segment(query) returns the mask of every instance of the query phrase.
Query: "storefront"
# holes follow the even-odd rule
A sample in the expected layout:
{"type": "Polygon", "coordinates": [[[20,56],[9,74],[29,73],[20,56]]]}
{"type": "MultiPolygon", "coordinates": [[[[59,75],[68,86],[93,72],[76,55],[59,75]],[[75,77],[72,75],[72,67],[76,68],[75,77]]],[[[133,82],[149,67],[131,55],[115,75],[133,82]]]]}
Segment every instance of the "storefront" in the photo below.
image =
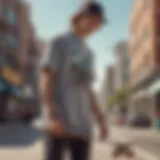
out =
{"type": "Polygon", "coordinates": [[[131,107],[130,111],[139,114],[144,114],[151,118],[153,126],[155,126],[160,129],[160,79],[158,79],[149,86],[144,89],[139,90],[141,91],[136,92],[132,95],[131,102],[131,107]]]}
{"type": "Polygon", "coordinates": [[[148,116],[153,119],[154,119],[154,111],[152,105],[153,107],[154,101],[153,103],[153,98],[149,92],[148,89],[143,89],[145,90],[142,90],[138,92],[134,93],[133,97],[132,95],[131,107],[132,105],[132,110],[134,110],[134,113],[143,114],[147,115],[148,116]]]}
{"type": "Polygon", "coordinates": [[[149,91],[152,97],[153,102],[153,106],[155,113],[155,124],[158,129],[160,129],[160,79],[159,79],[156,81],[150,86],[149,91]]]}

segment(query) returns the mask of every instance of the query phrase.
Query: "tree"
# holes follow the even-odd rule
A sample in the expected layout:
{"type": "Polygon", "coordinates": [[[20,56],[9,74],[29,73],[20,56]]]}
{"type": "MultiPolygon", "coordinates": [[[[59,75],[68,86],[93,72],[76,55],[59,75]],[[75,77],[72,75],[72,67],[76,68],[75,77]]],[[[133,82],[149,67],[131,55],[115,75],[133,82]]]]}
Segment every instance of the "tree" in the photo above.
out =
{"type": "Polygon", "coordinates": [[[116,95],[116,101],[119,103],[123,103],[127,101],[128,101],[128,100],[130,96],[131,92],[130,88],[123,88],[119,90],[118,90],[115,95],[116,95]]]}
{"type": "Polygon", "coordinates": [[[122,88],[116,91],[116,92],[113,96],[109,97],[108,101],[108,105],[111,106],[117,103],[126,103],[126,100],[127,102],[130,96],[131,92],[130,88],[125,87],[127,88],[122,88]]]}
{"type": "Polygon", "coordinates": [[[108,100],[108,105],[111,106],[115,104],[116,102],[116,97],[114,96],[110,96],[108,100]]]}

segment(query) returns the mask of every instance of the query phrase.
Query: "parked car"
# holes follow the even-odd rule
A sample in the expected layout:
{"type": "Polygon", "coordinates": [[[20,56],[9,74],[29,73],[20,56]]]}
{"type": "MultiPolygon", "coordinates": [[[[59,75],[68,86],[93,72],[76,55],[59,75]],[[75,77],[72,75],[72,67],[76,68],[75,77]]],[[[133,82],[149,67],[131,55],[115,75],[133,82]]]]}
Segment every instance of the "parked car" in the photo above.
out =
{"type": "Polygon", "coordinates": [[[151,127],[152,125],[152,121],[150,117],[144,114],[137,114],[135,115],[130,119],[129,124],[130,126],[137,127],[151,127]]]}

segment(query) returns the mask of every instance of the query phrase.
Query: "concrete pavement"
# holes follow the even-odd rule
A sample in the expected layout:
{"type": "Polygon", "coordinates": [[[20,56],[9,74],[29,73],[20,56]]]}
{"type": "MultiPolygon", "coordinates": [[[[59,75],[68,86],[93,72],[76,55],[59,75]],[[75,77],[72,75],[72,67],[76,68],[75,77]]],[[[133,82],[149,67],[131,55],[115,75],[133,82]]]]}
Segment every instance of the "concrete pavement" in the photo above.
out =
{"type": "MultiPolygon", "coordinates": [[[[40,130],[36,127],[32,126],[33,127],[28,126],[24,126],[24,124],[9,124],[11,125],[6,125],[0,126],[0,160],[43,160],[44,151],[43,140],[43,136],[40,130]]],[[[108,144],[104,142],[103,143],[99,142],[95,137],[94,141],[94,145],[92,153],[92,160],[103,160],[104,157],[108,158],[110,153],[111,148],[108,144]]]]}
{"type": "MultiPolygon", "coordinates": [[[[0,127],[0,160],[11,160],[9,159],[16,160],[43,160],[43,150],[44,152],[43,145],[43,136],[41,132],[37,127],[33,126],[31,127],[20,124],[16,125],[12,124],[13,125],[1,126],[0,127]]],[[[118,138],[119,140],[122,136],[124,137],[123,131],[117,128],[112,128],[111,131],[111,138],[103,142],[100,142],[97,137],[97,133],[95,129],[95,131],[94,144],[92,152],[92,160],[107,160],[105,159],[111,160],[111,156],[112,148],[114,144],[112,140],[117,141],[118,138]],[[120,137],[117,136],[118,134],[120,137]]],[[[153,159],[149,154],[147,155],[147,152],[145,152],[134,147],[135,150],[138,156],[141,157],[148,156],[143,160],[159,160],[157,159],[153,159]]]]}
{"type": "Polygon", "coordinates": [[[142,152],[140,153],[147,155],[145,156],[151,157],[156,160],[159,160],[160,158],[160,151],[159,153],[160,145],[160,133],[154,129],[138,129],[126,127],[118,127],[112,126],[111,129],[112,133],[111,134],[114,140],[115,139],[122,139],[124,138],[127,142],[128,140],[130,144],[134,145],[138,152],[142,152]]]}

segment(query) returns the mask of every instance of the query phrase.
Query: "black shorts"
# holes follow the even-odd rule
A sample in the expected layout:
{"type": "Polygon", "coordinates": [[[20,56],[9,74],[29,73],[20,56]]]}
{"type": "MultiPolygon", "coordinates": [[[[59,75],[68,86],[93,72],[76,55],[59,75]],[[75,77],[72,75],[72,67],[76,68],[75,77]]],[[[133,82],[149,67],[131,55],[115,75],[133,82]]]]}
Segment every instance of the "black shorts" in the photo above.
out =
{"type": "Polygon", "coordinates": [[[90,152],[90,140],[74,139],[59,139],[55,138],[52,136],[47,135],[46,139],[45,150],[45,160],[64,160],[64,155],[65,151],[69,151],[70,153],[69,155],[71,156],[69,160],[89,160],[90,152]]]}

